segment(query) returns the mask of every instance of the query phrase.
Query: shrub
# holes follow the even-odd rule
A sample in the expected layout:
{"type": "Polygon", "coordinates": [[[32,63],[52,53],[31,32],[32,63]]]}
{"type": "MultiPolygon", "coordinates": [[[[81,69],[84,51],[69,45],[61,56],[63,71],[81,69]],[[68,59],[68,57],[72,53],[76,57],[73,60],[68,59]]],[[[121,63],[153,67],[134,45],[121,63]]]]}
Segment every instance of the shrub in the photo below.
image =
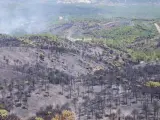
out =
{"type": "Polygon", "coordinates": [[[44,54],[41,53],[39,57],[41,61],[44,61],[44,54]]]}
{"type": "Polygon", "coordinates": [[[160,82],[151,81],[147,81],[149,82],[146,82],[145,86],[150,87],[160,87],[160,82]]]}
{"type": "Polygon", "coordinates": [[[64,112],[63,110],[61,115],[57,114],[54,118],[51,119],[54,120],[75,120],[75,116],[74,113],[68,110],[64,110],[64,112]]]}
{"type": "Polygon", "coordinates": [[[8,111],[4,109],[0,109],[0,118],[4,118],[8,116],[8,111]]]}
{"type": "Polygon", "coordinates": [[[35,120],[44,120],[44,119],[40,117],[36,117],[35,120]]]}
{"type": "Polygon", "coordinates": [[[12,115],[8,115],[6,120],[21,120],[19,117],[14,114],[10,114],[12,115]]]}
{"type": "Polygon", "coordinates": [[[69,84],[69,83],[72,78],[72,76],[70,76],[67,74],[63,72],[58,71],[60,70],[57,70],[53,71],[49,73],[48,74],[48,79],[50,83],[55,84],[61,84],[59,83],[69,84]]]}

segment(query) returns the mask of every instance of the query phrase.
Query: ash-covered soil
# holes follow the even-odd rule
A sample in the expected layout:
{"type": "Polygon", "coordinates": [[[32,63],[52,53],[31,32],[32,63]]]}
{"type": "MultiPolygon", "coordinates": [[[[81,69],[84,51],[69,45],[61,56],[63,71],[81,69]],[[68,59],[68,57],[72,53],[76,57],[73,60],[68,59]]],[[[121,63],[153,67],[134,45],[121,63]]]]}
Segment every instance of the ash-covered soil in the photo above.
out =
{"type": "MultiPolygon", "coordinates": [[[[52,73],[58,76],[54,79],[59,79],[63,78],[65,82],[64,83],[64,88],[66,84],[66,89],[70,89],[68,87],[69,81],[75,79],[79,80],[81,76],[86,76],[86,75],[94,73],[94,71],[101,69],[106,69],[114,67],[109,61],[115,60],[119,54],[115,51],[105,46],[80,42],[73,42],[63,39],[59,38],[59,40],[50,42],[50,38],[37,36],[24,37],[20,38],[14,38],[7,36],[1,35],[0,42],[1,40],[0,57],[0,70],[1,74],[0,75],[1,79],[0,83],[1,87],[6,86],[2,91],[6,93],[5,97],[10,97],[7,99],[11,99],[11,97],[6,89],[12,83],[13,87],[11,93],[12,91],[13,96],[12,100],[13,104],[11,112],[15,113],[24,118],[27,118],[34,115],[40,108],[40,107],[44,107],[48,105],[64,104],[67,102],[72,102],[64,96],[68,96],[68,90],[63,91],[67,92],[62,95],[60,94],[61,90],[61,85],[54,85],[50,84],[55,80],[48,80],[48,75],[50,71],[55,71],[55,73],[52,73]],[[24,94],[29,91],[30,95],[27,101],[27,109],[23,109],[23,102],[18,108],[15,102],[17,100],[16,95],[21,94],[22,100],[25,95],[24,94]],[[49,89],[46,94],[46,90],[44,91],[42,87],[40,87],[43,80],[47,82],[47,89],[49,89]],[[32,82],[28,79],[35,79],[35,85],[34,90],[28,90],[34,87],[26,84],[32,82]],[[24,93],[19,93],[20,91],[16,90],[17,84],[19,87],[23,86],[24,93]],[[22,41],[26,39],[33,43],[26,43],[22,41]],[[50,95],[45,96],[48,92],[50,95]]],[[[84,88],[80,85],[78,85],[82,91],[84,88]]],[[[77,85],[73,86],[77,88],[77,85]]],[[[3,98],[2,94],[0,98],[3,98]]]]}
{"type": "Polygon", "coordinates": [[[6,106],[6,109],[24,119],[28,118],[35,115],[37,111],[49,105],[57,106],[57,104],[61,106],[66,105],[73,111],[76,113],[76,117],[81,120],[92,119],[92,120],[97,119],[108,120],[110,115],[118,112],[121,108],[121,116],[124,117],[132,113],[133,109],[137,109],[142,117],[145,118],[142,107],[145,102],[149,99],[150,92],[144,92],[148,89],[144,85],[145,81],[150,79],[157,80],[160,73],[159,63],[151,64],[143,64],[143,63],[136,65],[131,59],[127,53],[120,51],[114,49],[104,45],[79,41],[71,41],[61,38],[54,40],[47,36],[43,36],[35,35],[16,38],[4,35],[0,35],[0,83],[0,102],[6,106]],[[152,67],[152,71],[148,70],[152,67]]]}

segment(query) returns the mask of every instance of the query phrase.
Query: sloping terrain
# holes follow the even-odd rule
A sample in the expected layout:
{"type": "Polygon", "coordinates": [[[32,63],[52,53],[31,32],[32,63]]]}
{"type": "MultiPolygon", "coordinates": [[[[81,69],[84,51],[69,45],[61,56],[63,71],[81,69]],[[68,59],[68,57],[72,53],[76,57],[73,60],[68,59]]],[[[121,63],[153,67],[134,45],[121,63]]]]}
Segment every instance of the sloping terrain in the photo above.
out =
{"type": "MultiPolygon", "coordinates": [[[[69,81],[73,79],[79,79],[79,77],[89,75],[87,74],[93,73],[97,70],[104,69],[110,69],[114,67],[113,61],[119,61],[116,57],[120,54],[110,48],[106,47],[102,45],[85,43],[80,41],[74,42],[69,41],[61,38],[57,38],[57,40],[54,40],[46,35],[47,36],[40,36],[36,35],[17,38],[10,37],[6,35],[1,35],[0,39],[1,43],[0,54],[0,65],[1,79],[0,84],[3,90],[1,91],[7,93],[4,97],[2,94],[1,98],[8,97],[6,98],[10,99],[14,101],[5,101],[11,102],[9,105],[16,106],[10,110],[15,113],[24,118],[28,118],[29,116],[33,116],[40,108],[49,105],[64,104],[71,101],[58,93],[61,92],[61,86],[57,85],[52,85],[48,83],[49,81],[54,83],[53,79],[47,80],[47,86],[48,92],[46,93],[43,87],[40,87],[43,82],[45,76],[42,73],[46,74],[49,78],[50,73],[52,76],[51,72],[55,71],[56,79],[64,79],[64,84],[68,84],[69,81]],[[22,92],[23,91],[17,91],[16,88],[17,84],[19,87],[24,85],[24,92],[28,94],[27,90],[28,91],[32,91],[27,100],[28,101],[27,106],[25,102],[13,102],[20,98],[15,97],[20,94],[23,96],[22,99],[26,99],[22,92]],[[16,94],[13,99],[5,89],[5,83],[7,86],[12,82],[14,88],[12,94],[16,94]],[[33,86],[27,87],[26,84],[33,84],[31,79],[35,79],[34,83],[36,83],[34,89],[33,86]],[[45,95],[49,92],[49,96],[45,95]]],[[[119,59],[123,59],[123,57],[118,59],[121,61],[118,63],[125,63],[119,59]]],[[[66,97],[68,96],[68,92],[66,92],[66,97]]],[[[66,85],[66,90],[69,89],[66,85]]]]}
{"type": "MultiPolygon", "coordinates": [[[[58,25],[51,26],[48,31],[49,31],[53,34],[63,36],[61,37],[72,38],[79,38],[81,39],[85,37],[92,38],[94,34],[95,31],[99,31],[97,32],[109,30],[113,28],[120,27],[121,25],[121,27],[133,25],[132,24],[130,20],[122,20],[117,19],[117,20],[115,19],[114,21],[104,20],[105,21],[101,20],[91,20],[87,21],[87,20],[69,22],[58,25]]],[[[102,37],[100,36],[96,35],[93,37],[102,37]]]]}
{"type": "MultiPolygon", "coordinates": [[[[119,119],[130,116],[136,109],[137,113],[137,118],[146,119],[146,112],[143,108],[147,105],[150,109],[147,117],[151,120],[158,116],[154,116],[154,108],[151,104],[160,98],[159,93],[160,62],[159,49],[159,35],[152,20],[146,21],[136,20],[134,21],[124,20],[117,21],[104,21],[98,22],[92,21],[86,22],[82,21],[66,23],[54,26],[50,31],[51,34],[42,34],[28,35],[17,37],[1,34],[0,37],[0,107],[9,111],[9,114],[13,113],[26,120],[30,117],[35,116],[43,118],[45,120],[51,120],[51,118],[55,117],[55,111],[50,111],[47,109],[50,104],[53,108],[57,108],[57,104],[65,110],[69,110],[74,112],[77,119],[84,120],[88,119],[95,120],[108,120],[112,117],[119,119]],[[80,37],[78,36],[91,37],[94,39],[88,40],[85,39],[79,40],[73,37],[80,37]],[[67,36],[68,32],[73,32],[67,36]],[[89,34],[85,34],[87,31],[89,34]]],[[[36,120],[35,118],[28,120],[36,120]]]]}
{"type": "MultiPolygon", "coordinates": [[[[11,113],[15,113],[21,118],[26,119],[36,115],[37,111],[41,110],[47,106],[51,105],[55,108],[57,104],[61,106],[66,105],[82,119],[87,119],[89,115],[93,119],[108,119],[107,116],[113,112],[118,112],[119,107],[124,116],[129,115],[135,109],[141,110],[141,104],[136,98],[132,96],[132,91],[136,94],[140,95],[138,99],[143,99],[142,92],[150,93],[144,85],[145,81],[157,80],[160,72],[158,65],[160,63],[148,64],[140,64],[136,65],[131,59],[127,53],[109,47],[103,44],[91,43],[80,41],[73,42],[65,39],[45,34],[47,35],[30,35],[16,38],[5,35],[0,36],[1,47],[0,50],[0,70],[1,74],[0,87],[1,94],[0,98],[1,104],[4,104],[6,109],[11,113]],[[98,110],[92,114],[91,116],[92,110],[98,110]],[[146,74],[148,78],[143,78],[146,74]],[[130,89],[127,93],[125,89],[130,89]],[[136,87],[138,91],[134,91],[136,87]],[[119,103],[115,102],[119,99],[119,103]],[[104,103],[104,107],[100,106],[104,103]],[[106,103],[105,101],[111,101],[106,103]],[[110,107],[111,103],[113,107],[110,107]],[[129,103],[132,106],[128,106],[129,103]],[[100,116],[96,116],[97,113],[100,116]]],[[[45,117],[40,113],[39,113],[41,117],[45,117]]]]}

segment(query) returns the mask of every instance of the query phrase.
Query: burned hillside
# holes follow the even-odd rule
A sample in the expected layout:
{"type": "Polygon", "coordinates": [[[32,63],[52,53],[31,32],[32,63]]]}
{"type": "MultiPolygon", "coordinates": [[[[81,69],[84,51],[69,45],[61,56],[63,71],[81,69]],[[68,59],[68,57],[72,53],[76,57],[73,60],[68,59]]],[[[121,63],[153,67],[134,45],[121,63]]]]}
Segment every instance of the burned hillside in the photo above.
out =
{"type": "MultiPolygon", "coordinates": [[[[154,118],[153,114],[145,116],[146,112],[143,108],[146,105],[151,108],[149,113],[153,113],[152,103],[157,100],[160,93],[154,92],[155,90],[146,85],[147,82],[152,81],[159,82],[160,71],[158,62],[150,63],[135,63],[128,55],[128,53],[114,49],[106,45],[95,43],[91,43],[80,41],[71,41],[57,36],[45,35],[35,35],[19,37],[4,36],[2,35],[0,39],[1,44],[0,51],[0,73],[1,71],[0,89],[1,93],[0,98],[1,105],[7,110],[17,115],[21,118],[26,119],[35,115],[42,107],[44,108],[51,105],[55,108],[57,104],[61,106],[68,104],[68,108],[76,113],[76,117],[81,120],[88,119],[108,119],[120,111],[121,113],[117,118],[126,118],[136,110],[137,112],[136,118],[140,118],[145,119],[146,117],[150,119],[154,118]]],[[[46,118],[45,111],[38,113],[38,117],[46,118]]]]}

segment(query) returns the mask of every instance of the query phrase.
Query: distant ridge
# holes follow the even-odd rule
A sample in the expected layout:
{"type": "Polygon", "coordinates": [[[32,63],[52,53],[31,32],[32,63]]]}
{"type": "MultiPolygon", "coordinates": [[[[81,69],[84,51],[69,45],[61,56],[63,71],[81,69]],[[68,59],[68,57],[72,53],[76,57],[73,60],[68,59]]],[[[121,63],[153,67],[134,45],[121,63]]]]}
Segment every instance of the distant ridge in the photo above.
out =
{"type": "Polygon", "coordinates": [[[160,0],[57,0],[57,3],[68,3],[66,4],[71,3],[89,3],[87,4],[95,3],[99,3],[97,4],[104,3],[108,4],[107,3],[109,4],[110,3],[125,3],[132,4],[130,3],[134,4],[138,3],[136,4],[141,3],[141,4],[146,3],[160,3],[160,0]]]}

